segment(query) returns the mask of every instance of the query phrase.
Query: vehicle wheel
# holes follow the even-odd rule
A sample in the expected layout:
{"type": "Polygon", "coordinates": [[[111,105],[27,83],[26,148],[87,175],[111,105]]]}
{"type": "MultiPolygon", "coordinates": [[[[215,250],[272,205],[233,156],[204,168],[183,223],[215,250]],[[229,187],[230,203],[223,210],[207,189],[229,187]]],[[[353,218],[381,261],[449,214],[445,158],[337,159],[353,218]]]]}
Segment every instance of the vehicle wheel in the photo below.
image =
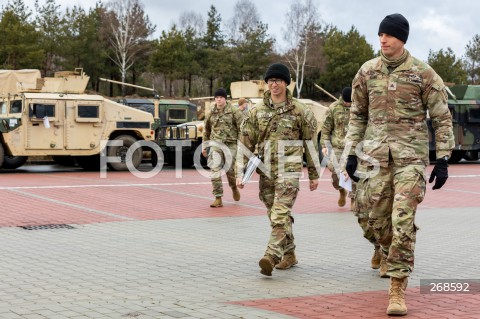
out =
{"type": "Polygon", "coordinates": [[[174,166],[175,166],[175,161],[176,157],[175,156],[175,152],[166,152],[164,153],[165,159],[165,160],[169,165],[174,166]]]}
{"type": "Polygon", "coordinates": [[[2,144],[0,142],[0,168],[3,164],[4,158],[5,157],[4,154],[4,149],[2,144]]]}
{"type": "Polygon", "coordinates": [[[1,167],[5,169],[15,169],[25,164],[28,158],[27,156],[14,156],[4,155],[3,163],[1,167]]]}
{"type": "Polygon", "coordinates": [[[465,155],[465,151],[463,151],[453,150],[451,156],[448,161],[449,164],[455,164],[459,162],[464,156],[465,155]]]}
{"type": "Polygon", "coordinates": [[[479,158],[479,152],[477,151],[467,151],[464,156],[464,159],[468,161],[477,161],[479,158]]]}
{"type": "MultiPolygon", "coordinates": [[[[112,157],[118,157],[122,160],[117,163],[110,162],[108,165],[110,168],[116,171],[127,171],[128,169],[126,161],[126,155],[129,148],[138,140],[133,137],[128,135],[122,135],[115,138],[114,140],[119,140],[123,142],[123,146],[112,146],[108,147],[107,152],[107,156],[112,157]]],[[[141,147],[138,147],[132,155],[131,160],[134,167],[138,168],[141,163],[143,156],[143,151],[141,147]]]]}
{"type": "Polygon", "coordinates": [[[184,168],[188,168],[192,167],[194,163],[193,156],[189,156],[186,154],[183,155],[187,155],[182,158],[182,167],[184,168]]]}
{"type": "Polygon", "coordinates": [[[151,162],[152,167],[156,167],[158,163],[158,156],[156,152],[154,152],[156,151],[152,149],[150,150],[151,156],[150,154],[151,162]]]}
{"type": "Polygon", "coordinates": [[[86,156],[76,156],[74,157],[75,161],[79,166],[85,170],[90,171],[99,171],[100,169],[100,156],[101,155],[97,154],[96,155],[86,156]]]}
{"type": "Polygon", "coordinates": [[[69,167],[76,166],[76,163],[74,157],[70,156],[54,156],[52,157],[54,162],[59,165],[69,167]]]}
{"type": "Polygon", "coordinates": [[[207,158],[201,154],[200,157],[200,163],[203,168],[207,168],[208,167],[207,162],[207,158]]]}

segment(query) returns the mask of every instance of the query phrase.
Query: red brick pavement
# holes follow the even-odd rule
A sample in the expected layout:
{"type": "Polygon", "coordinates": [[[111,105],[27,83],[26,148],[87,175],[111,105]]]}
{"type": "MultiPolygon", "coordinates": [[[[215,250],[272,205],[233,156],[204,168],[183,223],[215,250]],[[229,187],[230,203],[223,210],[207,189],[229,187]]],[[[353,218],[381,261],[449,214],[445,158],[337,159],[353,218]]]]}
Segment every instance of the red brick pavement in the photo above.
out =
{"type": "MultiPolygon", "coordinates": [[[[298,318],[310,319],[367,318],[373,319],[380,318],[387,318],[386,311],[388,304],[388,291],[356,292],[352,293],[321,295],[304,297],[273,299],[268,299],[233,302],[231,303],[249,307],[254,307],[298,318]]],[[[415,288],[408,288],[406,292],[406,299],[408,310],[407,319],[448,319],[452,318],[461,319],[469,319],[480,318],[480,294],[420,294],[419,287],[415,288]]]]}
{"type": "MultiPolygon", "coordinates": [[[[212,199],[210,181],[192,169],[183,171],[183,178],[176,178],[174,170],[165,169],[154,178],[141,179],[127,172],[109,172],[106,179],[101,179],[97,173],[79,171],[71,172],[0,172],[0,195],[2,199],[2,212],[0,216],[0,227],[11,226],[53,224],[79,224],[134,220],[153,220],[186,218],[265,215],[265,208],[258,198],[258,183],[252,182],[242,190],[242,200],[237,203],[233,201],[230,191],[225,184],[225,207],[216,209],[208,207],[212,199]]],[[[253,300],[234,302],[239,305],[264,309],[299,318],[386,318],[387,290],[377,291],[322,295],[290,298],[253,300]]],[[[449,173],[451,177],[441,190],[432,191],[430,183],[426,197],[419,209],[455,207],[479,207],[480,182],[480,165],[460,164],[450,166],[449,173]]],[[[464,295],[439,295],[419,294],[419,288],[408,288],[407,292],[408,318],[452,318],[467,319],[480,318],[480,294],[464,295]]],[[[336,204],[338,193],[330,186],[330,172],[325,171],[320,182],[319,190],[312,192],[308,191],[308,181],[304,180],[293,212],[299,214],[308,214],[328,212],[349,213],[349,207],[339,208],[336,204]]],[[[428,175],[434,166],[427,168],[428,175]]]]}
{"type": "MultiPolygon", "coordinates": [[[[79,224],[131,220],[151,220],[210,217],[244,216],[265,215],[265,208],[258,198],[258,176],[241,191],[242,197],[240,202],[234,202],[229,187],[225,184],[224,208],[210,208],[209,204],[213,200],[209,179],[201,175],[194,169],[182,170],[182,178],[177,178],[173,169],[165,169],[155,177],[146,179],[139,178],[128,172],[108,172],[107,178],[100,178],[99,173],[79,171],[71,172],[2,172],[0,176],[0,195],[4,204],[0,216],[0,226],[39,225],[49,223],[53,224],[60,223],[79,224]]],[[[432,191],[429,183],[426,199],[418,208],[453,207],[469,207],[478,206],[480,190],[480,165],[459,164],[450,166],[449,173],[451,177],[441,190],[432,191]]],[[[339,194],[331,187],[329,171],[325,170],[320,182],[319,189],[313,192],[308,191],[308,181],[304,178],[301,183],[301,190],[294,206],[294,214],[306,214],[328,212],[349,213],[349,204],[340,209],[336,203],[339,194]]],[[[430,166],[427,170],[428,174],[434,166],[430,166]]]]}

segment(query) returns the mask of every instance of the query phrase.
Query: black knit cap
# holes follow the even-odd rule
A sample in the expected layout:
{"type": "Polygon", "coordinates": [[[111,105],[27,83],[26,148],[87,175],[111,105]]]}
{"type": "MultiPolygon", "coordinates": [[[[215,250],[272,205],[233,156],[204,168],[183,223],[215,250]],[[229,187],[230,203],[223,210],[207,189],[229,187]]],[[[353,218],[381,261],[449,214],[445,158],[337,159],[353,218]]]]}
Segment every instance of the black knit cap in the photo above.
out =
{"type": "Polygon", "coordinates": [[[291,81],[290,73],[288,67],[283,64],[279,63],[274,63],[269,66],[267,70],[264,79],[266,83],[270,78],[278,78],[282,79],[287,83],[285,84],[289,85],[291,81]]]}
{"type": "Polygon", "coordinates": [[[384,33],[395,37],[405,43],[406,43],[408,38],[409,32],[409,23],[403,15],[397,13],[395,14],[387,15],[381,22],[379,28],[378,34],[384,33]]]}
{"type": "Polygon", "coordinates": [[[352,88],[350,87],[345,87],[342,91],[342,98],[344,102],[351,103],[352,88]]]}
{"type": "Polygon", "coordinates": [[[225,89],[223,88],[219,88],[215,91],[214,96],[214,97],[221,96],[225,98],[226,100],[227,98],[227,93],[225,89]]]}

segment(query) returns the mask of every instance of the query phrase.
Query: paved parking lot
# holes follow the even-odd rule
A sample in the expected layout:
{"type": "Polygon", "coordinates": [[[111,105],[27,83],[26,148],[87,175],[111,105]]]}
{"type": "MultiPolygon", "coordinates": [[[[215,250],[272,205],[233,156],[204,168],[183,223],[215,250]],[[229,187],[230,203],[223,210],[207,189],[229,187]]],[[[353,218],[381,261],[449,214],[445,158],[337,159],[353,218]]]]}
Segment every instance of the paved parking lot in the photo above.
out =
{"type": "MultiPolygon", "coordinates": [[[[337,195],[330,184],[328,170],[323,173],[318,191],[308,192],[308,181],[304,179],[294,208],[295,220],[294,231],[296,238],[299,264],[290,270],[274,272],[271,278],[259,274],[258,261],[263,254],[269,235],[269,227],[264,208],[258,197],[258,183],[254,180],[243,189],[241,202],[234,202],[227,189],[223,208],[209,208],[212,199],[210,181],[193,169],[183,170],[180,178],[172,167],[165,167],[155,178],[139,178],[127,172],[109,172],[106,178],[100,178],[98,173],[63,169],[45,165],[0,172],[0,195],[3,203],[0,218],[0,242],[2,261],[0,265],[0,318],[295,318],[386,318],[385,311],[388,300],[388,279],[382,279],[368,266],[373,249],[362,236],[361,231],[348,207],[340,208],[336,206],[337,195]]],[[[480,164],[461,163],[450,167],[450,178],[441,190],[432,191],[430,186],[417,214],[417,223],[420,228],[417,236],[416,265],[407,290],[408,318],[480,318],[480,290],[469,294],[420,294],[420,279],[461,279],[468,282],[480,279],[480,263],[478,226],[480,222],[480,164]]]]}

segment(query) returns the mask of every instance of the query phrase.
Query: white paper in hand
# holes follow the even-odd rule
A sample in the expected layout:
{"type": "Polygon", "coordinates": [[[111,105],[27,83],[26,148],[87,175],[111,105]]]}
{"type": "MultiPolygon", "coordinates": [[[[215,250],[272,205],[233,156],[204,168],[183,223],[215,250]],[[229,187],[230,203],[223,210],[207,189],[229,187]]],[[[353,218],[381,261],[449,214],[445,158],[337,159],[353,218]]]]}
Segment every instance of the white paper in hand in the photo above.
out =
{"type": "Polygon", "coordinates": [[[350,178],[347,179],[342,172],[341,174],[340,172],[339,177],[339,186],[350,192],[352,191],[352,179],[350,178]]]}
{"type": "Polygon", "coordinates": [[[249,181],[253,173],[261,162],[260,158],[256,156],[252,156],[249,160],[246,167],[243,178],[241,184],[244,185],[249,181]]]}

